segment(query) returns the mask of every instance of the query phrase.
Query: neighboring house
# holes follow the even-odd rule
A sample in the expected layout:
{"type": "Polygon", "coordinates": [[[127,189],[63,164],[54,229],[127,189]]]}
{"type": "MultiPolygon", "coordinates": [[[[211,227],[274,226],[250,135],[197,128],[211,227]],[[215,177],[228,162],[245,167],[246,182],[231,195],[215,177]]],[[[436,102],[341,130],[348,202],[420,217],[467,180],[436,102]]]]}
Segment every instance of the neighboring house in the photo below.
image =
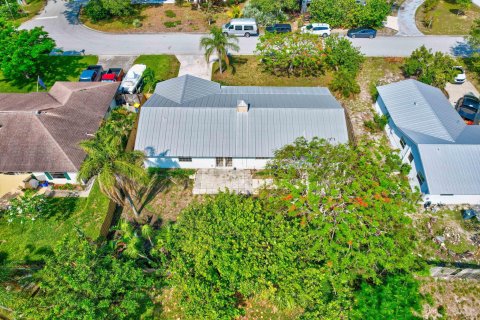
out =
{"type": "Polygon", "coordinates": [[[187,75],[159,83],[153,95],[143,106],[141,110],[135,148],[146,153],[147,158],[146,165],[150,167],[173,168],[221,168],[260,169],[265,167],[266,162],[274,156],[274,151],[300,137],[310,138],[317,137],[326,139],[333,143],[348,143],[348,133],[344,109],[326,88],[314,87],[244,87],[222,86],[217,83],[187,75]]]}
{"type": "Polygon", "coordinates": [[[56,82],[49,92],[41,92],[22,94],[0,94],[0,173],[31,173],[39,180],[61,184],[68,183],[76,183],[76,175],[86,155],[79,145],[81,141],[92,138],[110,109],[116,106],[115,99],[118,83],[84,82],[56,82]]]}
{"type": "Polygon", "coordinates": [[[434,203],[455,204],[480,204],[480,126],[467,126],[444,95],[439,89],[414,80],[406,80],[395,83],[378,87],[379,97],[376,104],[377,111],[389,116],[389,122],[386,128],[387,134],[393,146],[400,150],[400,155],[405,163],[410,163],[412,167],[409,177],[412,186],[417,186],[424,195],[424,200],[434,203]]]}

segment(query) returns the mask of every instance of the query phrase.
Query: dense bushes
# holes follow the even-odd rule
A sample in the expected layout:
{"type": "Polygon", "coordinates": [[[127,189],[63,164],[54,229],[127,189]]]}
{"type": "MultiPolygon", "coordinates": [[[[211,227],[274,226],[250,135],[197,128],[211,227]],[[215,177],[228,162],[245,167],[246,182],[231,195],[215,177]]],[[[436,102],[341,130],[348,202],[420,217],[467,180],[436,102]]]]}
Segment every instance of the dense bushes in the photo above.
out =
{"type": "Polygon", "coordinates": [[[275,75],[282,76],[296,76],[301,77],[322,75],[328,69],[335,71],[333,80],[331,86],[332,90],[340,92],[343,96],[347,97],[360,92],[360,87],[356,81],[356,77],[361,67],[364,58],[358,49],[352,46],[351,42],[347,39],[336,36],[331,36],[325,40],[325,46],[323,49],[323,40],[315,35],[295,33],[289,34],[267,34],[261,37],[256,49],[261,59],[264,70],[275,75]]]}
{"type": "Polygon", "coordinates": [[[431,49],[427,49],[425,46],[421,46],[412,53],[410,57],[406,59],[403,68],[405,75],[409,77],[416,77],[418,80],[427,84],[435,86],[442,89],[445,87],[446,83],[453,80],[455,76],[455,71],[453,68],[456,64],[454,59],[449,55],[439,52],[432,53],[431,49]]]}
{"type": "MultiPolygon", "coordinates": [[[[415,195],[411,190],[406,179],[395,173],[400,170],[401,160],[388,149],[375,145],[363,145],[356,147],[345,145],[334,146],[323,140],[315,139],[309,142],[301,139],[279,150],[267,170],[274,179],[275,188],[265,191],[257,198],[223,194],[191,207],[182,213],[175,225],[166,229],[159,250],[173,259],[167,272],[171,275],[167,282],[179,295],[179,303],[188,316],[197,319],[231,319],[244,313],[243,302],[262,293],[269,292],[266,297],[279,308],[303,310],[303,319],[344,319],[352,317],[354,297],[376,308],[374,295],[367,301],[370,283],[379,284],[369,290],[378,291],[378,298],[393,291],[399,295],[382,305],[391,309],[381,311],[387,314],[393,310],[402,310],[402,314],[409,314],[405,305],[416,290],[415,283],[409,285],[409,290],[390,288],[392,280],[383,276],[407,273],[415,267],[415,257],[411,252],[413,248],[413,230],[405,213],[414,210],[415,195]],[[358,283],[365,283],[357,294],[358,283]]],[[[360,314],[370,315],[363,306],[356,305],[360,314]]]]}
{"type": "Polygon", "coordinates": [[[131,15],[135,10],[134,6],[132,5],[130,0],[90,0],[84,9],[84,12],[88,18],[95,22],[112,18],[117,17],[125,17],[131,15]]]}
{"type": "Polygon", "coordinates": [[[365,5],[358,4],[355,0],[312,0],[309,10],[314,20],[319,22],[328,23],[333,27],[381,27],[383,22],[391,9],[390,3],[386,0],[368,0],[365,5]]]}
{"type": "Polygon", "coordinates": [[[243,16],[247,18],[255,18],[259,24],[266,25],[284,21],[288,20],[288,13],[300,10],[300,3],[296,0],[273,1],[271,0],[251,0],[244,8],[243,16]]]}

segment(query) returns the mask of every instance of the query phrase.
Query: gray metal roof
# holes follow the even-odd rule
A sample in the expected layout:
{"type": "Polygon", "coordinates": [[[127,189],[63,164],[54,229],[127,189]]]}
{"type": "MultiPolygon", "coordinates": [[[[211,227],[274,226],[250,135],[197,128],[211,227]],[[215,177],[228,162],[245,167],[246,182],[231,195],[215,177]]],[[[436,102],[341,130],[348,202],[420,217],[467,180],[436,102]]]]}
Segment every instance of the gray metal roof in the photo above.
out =
{"type": "Polygon", "coordinates": [[[480,126],[467,126],[460,116],[439,89],[419,82],[415,80],[407,80],[383,86],[378,87],[379,94],[393,122],[413,143],[417,145],[428,188],[429,194],[457,194],[461,195],[480,194],[480,142],[480,126]]]}
{"type": "Polygon", "coordinates": [[[480,155],[480,145],[438,144],[423,144],[418,146],[419,152],[422,162],[424,168],[425,176],[430,194],[448,194],[471,195],[476,195],[480,194],[480,167],[479,163],[480,155]]]}
{"type": "Polygon", "coordinates": [[[263,157],[272,157],[275,150],[301,136],[311,139],[315,136],[331,140],[333,144],[349,142],[344,110],[326,88],[221,87],[213,82],[188,76],[184,76],[160,83],[154,95],[142,106],[140,117],[135,149],[145,151],[148,156],[230,157],[248,158],[263,157]],[[245,113],[236,112],[237,100],[245,100],[249,105],[249,111],[245,113]],[[172,97],[186,97],[186,92],[169,92],[174,90],[183,91],[193,90],[195,94],[187,94],[190,98],[173,101],[172,97]],[[208,90],[197,91],[197,84],[208,90]],[[181,86],[174,86],[175,83],[186,84],[181,86]],[[168,93],[165,88],[170,88],[168,93]],[[213,87],[218,86],[218,90],[213,87]]]}
{"type": "Polygon", "coordinates": [[[388,113],[396,126],[406,132],[412,132],[411,138],[416,143],[437,143],[439,139],[448,142],[454,142],[456,138],[464,128],[465,124],[461,118],[439,89],[422,83],[415,80],[406,80],[387,85],[378,87],[378,91],[381,98],[388,109],[388,113]]]}

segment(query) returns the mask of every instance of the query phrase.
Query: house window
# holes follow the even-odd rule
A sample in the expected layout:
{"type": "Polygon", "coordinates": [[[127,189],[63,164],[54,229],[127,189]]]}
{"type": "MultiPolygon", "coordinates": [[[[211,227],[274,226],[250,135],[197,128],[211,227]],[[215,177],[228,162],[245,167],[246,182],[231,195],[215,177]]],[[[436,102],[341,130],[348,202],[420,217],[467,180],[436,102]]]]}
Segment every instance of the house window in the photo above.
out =
{"type": "Polygon", "coordinates": [[[412,153],[410,153],[408,157],[409,162],[411,163],[414,159],[414,157],[412,153]]]}
{"type": "Polygon", "coordinates": [[[403,137],[401,137],[400,142],[402,149],[404,149],[406,145],[406,143],[403,137]]]}
{"type": "Polygon", "coordinates": [[[192,158],[190,157],[179,157],[179,162],[192,162],[192,158]]]}
{"type": "Polygon", "coordinates": [[[225,157],[225,166],[228,167],[232,167],[233,163],[233,159],[231,157],[227,157],[226,159],[225,157]]]}
{"type": "Polygon", "coordinates": [[[425,181],[425,179],[422,173],[420,172],[418,172],[416,178],[417,176],[417,180],[418,180],[420,185],[422,185],[425,181]]]}
{"type": "Polygon", "coordinates": [[[220,157],[217,157],[216,160],[216,167],[223,167],[224,165],[224,158],[220,157]]]}
{"type": "Polygon", "coordinates": [[[71,180],[68,174],[67,173],[55,172],[45,172],[45,174],[48,180],[59,179],[64,179],[71,180]]]}

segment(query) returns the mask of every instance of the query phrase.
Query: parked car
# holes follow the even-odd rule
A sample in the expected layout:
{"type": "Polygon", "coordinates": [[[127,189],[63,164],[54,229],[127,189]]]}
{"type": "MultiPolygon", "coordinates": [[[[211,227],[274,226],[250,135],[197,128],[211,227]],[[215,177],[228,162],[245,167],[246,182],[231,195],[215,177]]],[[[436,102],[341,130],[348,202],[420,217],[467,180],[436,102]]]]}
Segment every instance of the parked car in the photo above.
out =
{"type": "Polygon", "coordinates": [[[315,34],[320,36],[325,37],[329,36],[331,33],[331,29],[329,25],[330,24],[322,23],[312,23],[302,27],[301,30],[302,33],[306,33],[315,34]]]}
{"type": "Polygon", "coordinates": [[[466,77],[465,70],[460,66],[454,66],[453,68],[457,73],[456,77],[455,75],[454,82],[457,84],[461,84],[465,82],[466,81],[466,77]]]}
{"type": "Polygon", "coordinates": [[[222,26],[222,32],[226,34],[249,37],[252,35],[258,35],[258,27],[255,19],[245,18],[239,19],[233,19],[226,24],[222,26]]]}
{"type": "Polygon", "coordinates": [[[132,94],[137,92],[141,86],[144,72],[147,66],[143,64],[136,64],[130,68],[123,79],[119,88],[119,91],[123,93],[128,93],[132,94]]]}
{"type": "Polygon", "coordinates": [[[122,80],[124,76],[124,72],[122,68],[109,68],[105,74],[103,74],[101,81],[104,82],[117,82],[122,81],[122,80]]]}
{"type": "Polygon", "coordinates": [[[375,29],[369,28],[355,28],[357,29],[352,29],[348,30],[347,35],[348,37],[355,38],[369,38],[371,39],[376,37],[377,32],[375,29]]]}
{"type": "Polygon", "coordinates": [[[292,31],[291,25],[289,24],[273,24],[275,25],[267,26],[266,28],[266,32],[275,33],[288,33],[292,31]]]}
{"type": "Polygon", "coordinates": [[[476,97],[473,93],[468,93],[458,100],[455,107],[460,116],[464,119],[466,123],[471,125],[475,124],[478,125],[480,120],[480,115],[479,111],[480,107],[480,99],[476,97]]]}
{"type": "Polygon", "coordinates": [[[93,65],[89,66],[83,71],[82,72],[79,79],[80,82],[93,82],[100,81],[102,76],[103,71],[103,67],[100,65],[93,65]]]}

